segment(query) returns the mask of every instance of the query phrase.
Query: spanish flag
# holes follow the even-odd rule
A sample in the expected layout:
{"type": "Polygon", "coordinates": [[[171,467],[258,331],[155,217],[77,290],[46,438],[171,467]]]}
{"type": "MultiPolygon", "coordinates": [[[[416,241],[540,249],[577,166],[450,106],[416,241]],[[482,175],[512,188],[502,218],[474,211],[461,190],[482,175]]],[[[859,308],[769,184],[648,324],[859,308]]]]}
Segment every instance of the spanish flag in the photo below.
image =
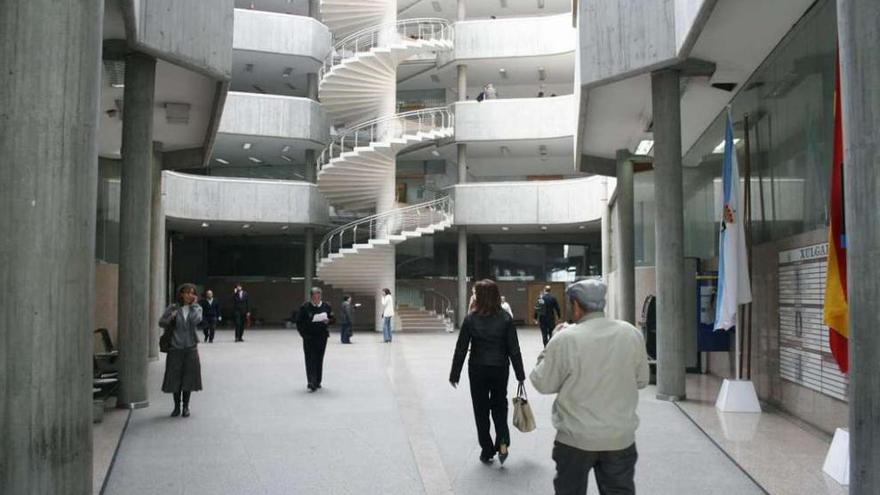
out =
{"type": "Polygon", "coordinates": [[[829,238],[828,260],[823,315],[825,324],[829,326],[829,337],[830,349],[842,372],[848,373],[848,317],[846,239],[843,180],[843,150],[839,60],[836,69],[836,85],[834,95],[834,115],[833,160],[830,185],[829,212],[830,219],[828,232],[829,238]]]}

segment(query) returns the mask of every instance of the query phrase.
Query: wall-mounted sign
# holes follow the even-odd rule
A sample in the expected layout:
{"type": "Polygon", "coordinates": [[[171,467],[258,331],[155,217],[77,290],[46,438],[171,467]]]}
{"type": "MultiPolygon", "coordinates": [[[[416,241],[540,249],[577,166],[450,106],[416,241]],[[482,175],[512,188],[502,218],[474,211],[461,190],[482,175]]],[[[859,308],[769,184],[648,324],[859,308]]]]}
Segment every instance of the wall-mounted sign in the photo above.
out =
{"type": "Polygon", "coordinates": [[[828,247],[827,243],[823,243],[780,252],[778,272],[778,300],[780,372],[782,378],[843,401],[847,401],[848,379],[839,369],[830,351],[828,340],[828,328],[822,320],[828,247]]]}

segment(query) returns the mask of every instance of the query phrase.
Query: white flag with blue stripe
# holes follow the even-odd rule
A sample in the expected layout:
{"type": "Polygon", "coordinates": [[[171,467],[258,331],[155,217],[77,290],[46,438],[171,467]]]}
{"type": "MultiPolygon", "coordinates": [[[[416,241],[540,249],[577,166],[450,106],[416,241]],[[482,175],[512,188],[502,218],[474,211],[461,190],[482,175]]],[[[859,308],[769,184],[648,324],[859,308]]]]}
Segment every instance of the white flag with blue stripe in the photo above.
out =
{"type": "Polygon", "coordinates": [[[751,302],[752,298],[750,286],[745,238],[742,195],[740,193],[740,182],[730,111],[726,117],[724,155],[722,175],[721,220],[719,239],[719,272],[714,330],[727,330],[735,326],[738,305],[751,302]]]}

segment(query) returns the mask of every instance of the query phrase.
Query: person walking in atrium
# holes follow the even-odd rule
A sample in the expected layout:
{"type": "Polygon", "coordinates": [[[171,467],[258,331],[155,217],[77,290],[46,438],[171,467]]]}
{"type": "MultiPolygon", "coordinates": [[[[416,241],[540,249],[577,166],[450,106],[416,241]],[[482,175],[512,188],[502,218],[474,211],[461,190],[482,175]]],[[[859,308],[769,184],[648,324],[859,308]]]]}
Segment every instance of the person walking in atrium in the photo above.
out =
{"type": "Polygon", "coordinates": [[[512,309],[510,305],[506,300],[505,296],[501,296],[501,305],[502,309],[506,312],[513,318],[513,314],[512,309]]]}
{"type": "Polygon", "coordinates": [[[561,311],[560,306],[556,298],[552,295],[550,285],[544,287],[544,293],[537,299],[534,310],[534,317],[535,323],[539,324],[542,336],[543,345],[546,347],[551,337],[556,324],[557,318],[561,318],[561,311]]]}
{"type": "Polygon", "coordinates": [[[341,320],[341,342],[344,344],[350,344],[351,342],[353,319],[353,307],[351,301],[351,296],[345,295],[343,299],[341,311],[342,315],[341,320]]]}
{"type": "Polygon", "coordinates": [[[394,315],[394,301],[390,289],[384,287],[382,299],[381,297],[383,324],[383,337],[385,343],[390,343],[392,340],[392,322],[394,315]]]}
{"type": "Polygon", "coordinates": [[[457,388],[465,358],[470,347],[470,357],[468,363],[468,373],[474,416],[481,452],[479,457],[482,462],[490,463],[497,452],[502,465],[509,454],[510,434],[507,418],[508,407],[507,396],[509,368],[512,363],[517,381],[521,384],[526,380],[516,329],[509,314],[502,309],[498,286],[492,280],[481,280],[476,285],[476,309],[466,316],[463,322],[455,349],[449,379],[451,386],[457,388]],[[490,433],[490,415],[495,427],[495,440],[490,433]]]}
{"type": "Polygon", "coordinates": [[[198,298],[195,285],[186,282],[177,289],[177,302],[167,308],[160,319],[159,326],[165,329],[169,344],[162,387],[163,392],[173,394],[174,408],[171,417],[181,416],[186,417],[190,416],[189,402],[192,391],[198,391],[202,389],[200,362],[197,346],[198,340],[196,331],[203,318],[202,308],[197,302],[198,298]]]}
{"type": "Polygon", "coordinates": [[[303,340],[303,348],[307,379],[307,387],[310,393],[322,388],[323,361],[329,334],[328,327],[335,322],[331,306],[322,300],[322,290],[318,287],[313,287],[310,292],[310,300],[304,303],[298,311],[296,325],[303,340]]]}
{"type": "Polygon", "coordinates": [[[212,343],[214,339],[216,327],[222,318],[218,301],[214,299],[212,290],[208,289],[205,293],[205,297],[200,301],[203,317],[202,324],[204,335],[204,342],[212,343]]]}
{"type": "Polygon", "coordinates": [[[247,318],[250,316],[249,301],[249,294],[245,291],[240,282],[235,286],[233,298],[233,316],[235,327],[235,342],[243,342],[243,334],[247,318]]]}
{"type": "Polygon", "coordinates": [[[566,295],[571,303],[574,323],[551,340],[539,357],[530,379],[537,391],[544,394],[557,394],[553,407],[553,424],[557,431],[552,457],[556,464],[555,495],[586,495],[590,469],[594,469],[599,493],[635,494],[634,475],[637,456],[634,433],[640,421],[636,413],[639,397],[638,390],[648,385],[649,369],[645,345],[640,331],[630,323],[605,317],[606,285],[599,280],[584,280],[567,288],[566,295]]]}

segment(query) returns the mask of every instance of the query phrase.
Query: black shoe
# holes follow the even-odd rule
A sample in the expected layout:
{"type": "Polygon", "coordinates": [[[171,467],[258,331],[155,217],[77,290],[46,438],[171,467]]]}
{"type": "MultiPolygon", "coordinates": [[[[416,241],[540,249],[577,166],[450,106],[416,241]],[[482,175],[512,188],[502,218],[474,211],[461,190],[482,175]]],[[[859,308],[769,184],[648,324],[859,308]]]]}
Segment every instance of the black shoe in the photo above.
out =
{"type": "Polygon", "coordinates": [[[182,416],[185,417],[189,417],[190,415],[190,410],[187,404],[183,407],[182,416]]]}
{"type": "Polygon", "coordinates": [[[503,465],[509,454],[508,447],[506,444],[501,444],[498,449],[499,455],[499,460],[502,465],[503,465]]]}
{"type": "Polygon", "coordinates": [[[310,393],[315,392],[317,389],[318,388],[310,384],[307,387],[310,393]]]}
{"type": "Polygon", "coordinates": [[[317,389],[321,389],[323,387],[319,384],[317,385],[316,386],[317,389]]]}
{"type": "Polygon", "coordinates": [[[181,412],[180,408],[179,406],[175,406],[171,414],[171,417],[176,417],[180,416],[181,412]]]}
{"type": "Polygon", "coordinates": [[[481,462],[488,464],[493,462],[493,460],[494,454],[490,454],[482,453],[481,454],[479,458],[481,462]]]}

